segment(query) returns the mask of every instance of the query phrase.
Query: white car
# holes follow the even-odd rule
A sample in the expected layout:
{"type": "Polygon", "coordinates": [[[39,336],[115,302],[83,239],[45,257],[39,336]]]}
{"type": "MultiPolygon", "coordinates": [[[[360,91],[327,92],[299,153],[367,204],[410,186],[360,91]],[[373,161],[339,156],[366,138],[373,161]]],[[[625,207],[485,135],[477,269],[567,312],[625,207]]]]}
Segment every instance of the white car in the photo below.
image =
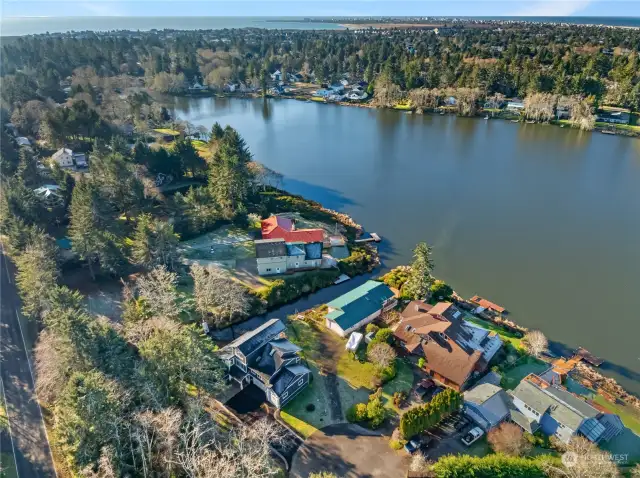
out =
{"type": "Polygon", "coordinates": [[[469,446],[475,442],[484,435],[484,431],[480,428],[478,427],[473,427],[461,440],[464,445],[469,446]]]}

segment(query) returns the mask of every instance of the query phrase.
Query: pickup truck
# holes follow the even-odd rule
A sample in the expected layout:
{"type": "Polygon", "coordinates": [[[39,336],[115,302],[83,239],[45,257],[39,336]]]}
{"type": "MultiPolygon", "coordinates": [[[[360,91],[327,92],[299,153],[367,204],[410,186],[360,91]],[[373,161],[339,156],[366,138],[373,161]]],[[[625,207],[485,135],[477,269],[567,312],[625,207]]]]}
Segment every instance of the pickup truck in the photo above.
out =
{"type": "Polygon", "coordinates": [[[484,431],[480,428],[478,427],[473,427],[461,440],[464,445],[469,446],[472,444],[484,435],[484,431]]]}

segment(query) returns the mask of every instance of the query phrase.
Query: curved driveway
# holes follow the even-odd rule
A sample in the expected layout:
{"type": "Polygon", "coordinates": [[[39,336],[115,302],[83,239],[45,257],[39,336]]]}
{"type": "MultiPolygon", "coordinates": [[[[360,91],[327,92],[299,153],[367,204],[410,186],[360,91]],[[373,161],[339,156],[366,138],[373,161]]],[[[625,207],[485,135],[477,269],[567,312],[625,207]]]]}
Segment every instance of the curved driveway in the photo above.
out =
{"type": "Polygon", "coordinates": [[[363,428],[357,425],[344,423],[328,426],[310,436],[299,449],[293,459],[290,475],[293,478],[307,478],[309,473],[324,471],[331,472],[342,478],[396,478],[405,476],[409,459],[404,451],[396,452],[389,447],[389,438],[363,428]]]}

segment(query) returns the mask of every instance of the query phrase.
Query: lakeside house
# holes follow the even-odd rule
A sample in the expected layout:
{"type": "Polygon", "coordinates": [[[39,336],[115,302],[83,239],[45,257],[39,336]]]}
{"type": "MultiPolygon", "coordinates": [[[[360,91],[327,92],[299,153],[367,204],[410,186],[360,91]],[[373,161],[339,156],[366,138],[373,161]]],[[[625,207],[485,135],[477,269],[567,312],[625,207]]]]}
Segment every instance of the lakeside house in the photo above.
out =
{"type": "Polygon", "coordinates": [[[599,111],[596,115],[596,122],[603,122],[611,124],[629,124],[631,116],[630,115],[630,110],[608,108],[610,109],[599,111]]]}
{"type": "Polygon", "coordinates": [[[324,236],[324,229],[296,229],[293,220],[280,216],[271,216],[261,222],[262,240],[255,241],[257,267],[259,275],[268,275],[281,274],[290,271],[316,269],[322,265],[322,256],[324,236]]]}
{"type": "Polygon", "coordinates": [[[445,385],[458,391],[464,390],[473,376],[486,370],[488,364],[502,346],[502,341],[498,335],[464,320],[464,314],[452,303],[440,302],[434,306],[420,301],[412,301],[401,314],[401,320],[394,332],[395,341],[408,353],[424,359],[424,369],[432,378],[445,385]]]}
{"type": "Polygon", "coordinates": [[[309,369],[301,364],[301,359],[299,355],[301,348],[286,339],[285,327],[282,321],[278,319],[271,319],[261,326],[244,334],[221,349],[219,353],[227,368],[226,380],[235,382],[243,389],[250,384],[254,384],[261,390],[265,392],[266,399],[277,408],[283,407],[309,384],[311,373],[309,369]]]}
{"type": "Polygon", "coordinates": [[[57,163],[63,168],[70,168],[76,166],[80,168],[87,167],[87,162],[85,153],[74,153],[72,149],[66,148],[61,148],[52,155],[51,159],[57,163]]]}
{"type": "Polygon", "coordinates": [[[325,326],[342,338],[371,322],[380,316],[382,312],[392,309],[397,303],[394,293],[390,288],[381,282],[369,280],[366,283],[335,299],[327,304],[328,310],[325,316],[325,326]]]}
{"type": "Polygon", "coordinates": [[[531,374],[524,378],[511,393],[514,407],[518,410],[511,412],[510,419],[529,433],[534,433],[538,430],[549,436],[554,436],[564,443],[568,443],[573,436],[580,435],[595,443],[605,442],[619,435],[625,428],[618,415],[601,412],[582,399],[571,393],[562,386],[550,383],[539,376],[531,374]]]}
{"type": "Polygon", "coordinates": [[[280,70],[276,70],[276,71],[270,74],[271,79],[274,81],[278,82],[282,80],[282,74],[280,70]]]}
{"type": "Polygon", "coordinates": [[[521,112],[525,107],[524,102],[519,99],[515,98],[509,101],[508,102],[506,108],[507,110],[512,112],[517,113],[521,112]]]}
{"type": "Polygon", "coordinates": [[[514,408],[511,398],[500,386],[489,383],[481,383],[463,393],[464,400],[463,411],[468,416],[486,432],[496,427],[505,421],[510,419],[511,412],[514,408]]]}

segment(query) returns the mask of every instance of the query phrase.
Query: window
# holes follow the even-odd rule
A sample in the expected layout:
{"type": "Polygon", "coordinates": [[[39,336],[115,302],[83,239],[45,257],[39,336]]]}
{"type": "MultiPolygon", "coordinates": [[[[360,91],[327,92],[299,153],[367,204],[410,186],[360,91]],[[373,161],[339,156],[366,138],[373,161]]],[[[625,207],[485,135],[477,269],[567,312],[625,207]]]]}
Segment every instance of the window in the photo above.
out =
{"type": "Polygon", "coordinates": [[[284,399],[288,397],[288,392],[284,392],[282,395],[282,399],[284,399]]]}
{"type": "Polygon", "coordinates": [[[299,266],[299,262],[296,262],[295,265],[297,268],[299,266]]]}
{"type": "Polygon", "coordinates": [[[271,272],[271,268],[267,268],[266,271],[267,272],[271,272]]]}
{"type": "Polygon", "coordinates": [[[303,378],[299,380],[298,385],[302,385],[304,382],[304,378],[303,378]]]}

